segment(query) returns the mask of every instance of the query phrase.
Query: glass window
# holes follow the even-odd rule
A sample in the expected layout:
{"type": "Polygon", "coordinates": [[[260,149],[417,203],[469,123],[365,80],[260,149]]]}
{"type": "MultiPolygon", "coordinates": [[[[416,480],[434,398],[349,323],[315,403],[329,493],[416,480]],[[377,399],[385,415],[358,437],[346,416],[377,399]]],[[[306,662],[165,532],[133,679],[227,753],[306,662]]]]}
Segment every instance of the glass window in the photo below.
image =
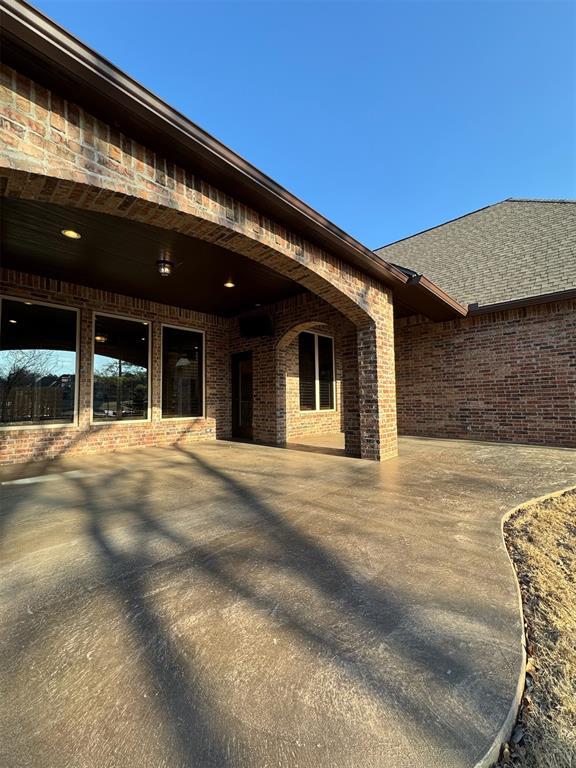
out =
{"type": "Polygon", "coordinates": [[[316,389],[315,382],[316,376],[315,353],[315,335],[308,333],[301,333],[299,336],[299,372],[300,410],[316,410],[316,389]]]}
{"type": "Polygon", "coordinates": [[[300,410],[326,410],[335,408],[334,391],[334,362],[333,339],[326,336],[304,332],[299,335],[299,370],[300,410]]]}
{"type": "Polygon", "coordinates": [[[148,323],[100,315],[96,315],[95,320],[93,372],[93,420],[97,422],[118,420],[148,419],[149,367],[149,327],[148,323]]]}
{"type": "Polygon", "coordinates": [[[334,369],[333,340],[329,337],[318,335],[317,340],[318,374],[319,402],[320,409],[334,409],[334,369]]]}
{"type": "Polygon", "coordinates": [[[19,425],[73,422],[75,417],[77,311],[21,301],[2,299],[0,323],[0,423],[4,425],[19,425]]]}
{"type": "Polygon", "coordinates": [[[162,330],[162,416],[166,418],[202,416],[204,408],[203,397],[203,359],[204,355],[203,342],[203,334],[199,332],[165,326],[162,330]]]}

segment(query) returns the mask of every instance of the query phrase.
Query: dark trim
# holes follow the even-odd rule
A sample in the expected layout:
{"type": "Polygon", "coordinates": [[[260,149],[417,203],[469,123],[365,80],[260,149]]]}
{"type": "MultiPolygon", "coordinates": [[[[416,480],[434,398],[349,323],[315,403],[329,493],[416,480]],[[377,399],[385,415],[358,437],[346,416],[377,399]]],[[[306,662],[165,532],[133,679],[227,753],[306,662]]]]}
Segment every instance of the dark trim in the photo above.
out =
{"type": "Polygon", "coordinates": [[[83,94],[101,110],[117,115],[120,130],[124,119],[159,140],[168,148],[170,159],[187,157],[189,166],[206,172],[208,180],[216,178],[222,189],[262,211],[326,249],[391,287],[404,284],[408,278],[368,248],[357,241],[192,122],[31,6],[21,0],[5,0],[1,9],[1,34],[26,57],[47,62],[52,78],[60,77],[70,85],[82,86],[74,93],[83,94]]]}
{"type": "Polygon", "coordinates": [[[507,310],[573,299],[576,298],[576,288],[517,299],[503,302],[479,306],[474,304],[468,306],[468,316],[473,316],[484,315],[507,310]]]}
{"type": "Polygon", "coordinates": [[[468,308],[464,305],[461,304],[450,296],[442,289],[426,277],[426,276],[422,274],[409,278],[409,285],[416,285],[423,290],[430,293],[444,304],[446,304],[458,314],[464,317],[468,312],[468,308]]]}

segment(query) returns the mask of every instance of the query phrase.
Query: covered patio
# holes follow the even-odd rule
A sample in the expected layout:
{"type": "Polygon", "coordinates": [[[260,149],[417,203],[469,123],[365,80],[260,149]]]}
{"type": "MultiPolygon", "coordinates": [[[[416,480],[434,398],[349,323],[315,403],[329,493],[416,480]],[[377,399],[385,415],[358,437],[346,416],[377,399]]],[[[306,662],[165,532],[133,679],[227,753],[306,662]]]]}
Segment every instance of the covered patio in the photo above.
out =
{"type": "Polygon", "coordinates": [[[575,484],[576,454],[569,450],[402,438],[399,457],[381,464],[312,453],[226,442],[120,451],[112,456],[73,457],[3,469],[0,582],[2,603],[0,719],[4,726],[0,760],[5,765],[47,768],[84,764],[96,768],[191,768],[335,767],[464,768],[488,764],[513,716],[522,676],[522,625],[516,584],[500,533],[501,516],[520,502],[575,484]]]}

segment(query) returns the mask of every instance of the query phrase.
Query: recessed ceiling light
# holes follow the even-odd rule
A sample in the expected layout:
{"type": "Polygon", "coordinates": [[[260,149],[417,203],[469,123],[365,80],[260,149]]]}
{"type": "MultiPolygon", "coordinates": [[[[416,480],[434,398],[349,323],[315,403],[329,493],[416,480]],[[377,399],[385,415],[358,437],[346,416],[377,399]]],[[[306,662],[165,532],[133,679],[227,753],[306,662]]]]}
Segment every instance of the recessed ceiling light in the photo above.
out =
{"type": "Polygon", "coordinates": [[[81,234],[74,230],[70,229],[64,229],[60,231],[62,235],[70,239],[74,239],[77,240],[81,238],[81,234]]]}
{"type": "Polygon", "coordinates": [[[24,303],[29,306],[32,305],[32,302],[28,301],[25,301],[24,303]]]}
{"type": "Polygon", "coordinates": [[[9,323],[13,324],[17,324],[17,320],[13,319],[9,319],[9,323]]]}
{"type": "Polygon", "coordinates": [[[105,343],[107,340],[107,336],[105,335],[95,335],[95,341],[101,343],[105,343]]]}
{"type": "Polygon", "coordinates": [[[228,288],[232,288],[235,287],[235,283],[230,279],[229,279],[224,283],[224,287],[228,288]]]}
{"type": "Polygon", "coordinates": [[[173,262],[168,259],[162,259],[157,260],[156,264],[159,274],[163,277],[169,276],[172,274],[173,266],[173,262]]]}
{"type": "Polygon", "coordinates": [[[141,337],[141,341],[146,341],[146,337],[141,337]]]}

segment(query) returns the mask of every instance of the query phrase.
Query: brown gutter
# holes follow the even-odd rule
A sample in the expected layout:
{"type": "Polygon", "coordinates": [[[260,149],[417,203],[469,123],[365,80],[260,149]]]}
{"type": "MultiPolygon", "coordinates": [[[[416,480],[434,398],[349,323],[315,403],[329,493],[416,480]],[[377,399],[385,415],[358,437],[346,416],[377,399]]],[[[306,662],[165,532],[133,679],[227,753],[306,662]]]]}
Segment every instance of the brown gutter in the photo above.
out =
{"type": "Polygon", "coordinates": [[[576,288],[544,294],[480,306],[476,304],[472,304],[468,306],[468,315],[473,316],[484,315],[506,310],[520,308],[554,302],[568,300],[576,298],[576,288]]]}
{"type": "Polygon", "coordinates": [[[112,125],[136,138],[135,133],[151,137],[155,145],[164,145],[173,160],[203,171],[220,184],[223,191],[236,196],[287,226],[293,228],[321,246],[392,288],[407,283],[407,276],[367,248],[231,150],[34,8],[21,0],[4,0],[1,9],[1,30],[3,38],[3,57],[6,63],[13,61],[32,69],[35,77],[56,81],[64,90],[64,95],[80,104],[83,99],[99,112],[104,111],[112,125]]]}

